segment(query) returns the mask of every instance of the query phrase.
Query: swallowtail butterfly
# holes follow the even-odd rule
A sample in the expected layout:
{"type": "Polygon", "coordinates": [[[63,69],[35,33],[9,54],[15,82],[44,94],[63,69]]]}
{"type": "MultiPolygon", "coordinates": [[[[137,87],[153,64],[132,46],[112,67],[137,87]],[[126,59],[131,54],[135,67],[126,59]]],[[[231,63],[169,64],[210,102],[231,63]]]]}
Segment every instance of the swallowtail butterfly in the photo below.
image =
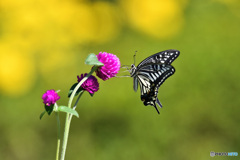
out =
{"type": "Polygon", "coordinates": [[[138,84],[140,85],[141,95],[141,99],[146,107],[148,105],[154,106],[158,113],[159,114],[160,113],[156,105],[157,103],[161,109],[162,105],[159,100],[157,96],[159,87],[160,87],[163,82],[169,77],[174,74],[175,70],[173,66],[171,66],[171,63],[179,56],[180,52],[178,50],[174,50],[170,49],[172,50],[168,50],[157,53],[145,59],[141,62],[139,63],[137,67],[133,64],[132,63],[131,67],[129,71],[132,78],[133,76],[133,87],[135,92],[136,92],[138,88],[138,84]]]}

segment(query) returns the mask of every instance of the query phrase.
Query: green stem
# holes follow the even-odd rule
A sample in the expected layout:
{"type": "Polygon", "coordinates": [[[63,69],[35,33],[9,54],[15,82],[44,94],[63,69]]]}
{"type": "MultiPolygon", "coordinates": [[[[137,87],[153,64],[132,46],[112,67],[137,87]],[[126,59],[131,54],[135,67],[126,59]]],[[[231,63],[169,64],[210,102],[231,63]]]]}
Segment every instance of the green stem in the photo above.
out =
{"type": "MultiPolygon", "coordinates": [[[[75,110],[77,106],[77,104],[80,98],[84,92],[83,90],[79,95],[76,101],[74,107],[73,105],[73,110],[75,110]]],[[[70,114],[69,118],[68,122],[69,120],[69,124],[71,120],[73,115],[71,114],[70,114]]]]}
{"type": "MultiPolygon", "coordinates": [[[[70,115],[71,114],[67,113],[65,123],[64,133],[63,140],[61,155],[61,159],[59,160],[64,160],[66,151],[67,144],[69,132],[71,120],[70,115]]],[[[93,66],[93,68],[91,70],[87,75],[87,76],[82,79],[75,88],[72,93],[69,99],[68,106],[70,108],[71,108],[72,102],[75,95],[77,91],[80,87],[92,74],[98,67],[99,66],[93,66]]]]}
{"type": "Polygon", "coordinates": [[[81,91],[73,107],[74,111],[77,106],[77,104],[79,100],[84,92],[84,91],[85,90],[81,91]]]}
{"type": "Polygon", "coordinates": [[[59,156],[60,144],[60,123],[59,112],[55,112],[57,121],[57,145],[56,156],[56,160],[59,160],[59,156]]]}

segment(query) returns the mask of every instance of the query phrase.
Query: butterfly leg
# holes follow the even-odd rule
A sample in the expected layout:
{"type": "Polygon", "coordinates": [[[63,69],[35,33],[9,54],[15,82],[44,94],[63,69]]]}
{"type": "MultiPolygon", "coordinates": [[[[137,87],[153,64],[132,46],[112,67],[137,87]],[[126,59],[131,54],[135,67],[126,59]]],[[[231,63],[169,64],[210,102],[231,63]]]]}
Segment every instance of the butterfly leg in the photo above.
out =
{"type": "Polygon", "coordinates": [[[129,70],[124,70],[126,71],[121,71],[121,73],[124,72],[129,72],[129,70]]]}
{"type": "Polygon", "coordinates": [[[123,76],[114,76],[117,78],[130,77],[132,76],[126,75],[123,76]]]}
{"type": "Polygon", "coordinates": [[[129,69],[130,67],[130,65],[122,65],[121,68],[125,68],[129,69]]]}

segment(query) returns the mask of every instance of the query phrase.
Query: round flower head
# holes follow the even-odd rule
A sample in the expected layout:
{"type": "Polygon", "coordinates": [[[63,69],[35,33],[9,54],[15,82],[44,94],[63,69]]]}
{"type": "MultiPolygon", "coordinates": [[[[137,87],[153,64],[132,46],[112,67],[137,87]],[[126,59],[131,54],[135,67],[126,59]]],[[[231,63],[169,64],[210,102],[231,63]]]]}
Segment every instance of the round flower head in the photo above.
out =
{"type": "Polygon", "coordinates": [[[119,58],[115,55],[110,53],[104,52],[100,52],[97,56],[98,60],[104,64],[104,66],[100,67],[96,70],[96,75],[103,80],[106,80],[112,77],[115,77],[116,75],[120,69],[120,62],[119,58]]]}
{"type": "MultiPolygon", "coordinates": [[[[95,77],[91,75],[81,86],[82,88],[92,94],[95,92],[97,92],[99,89],[99,84],[96,77],[95,77]]],[[[77,76],[78,80],[79,83],[87,74],[86,72],[85,74],[81,74],[81,77],[77,76]]]]}
{"type": "Polygon", "coordinates": [[[51,89],[53,90],[48,90],[44,93],[42,97],[43,101],[43,102],[46,106],[50,106],[56,103],[56,101],[60,99],[60,97],[55,90],[51,89]]]}

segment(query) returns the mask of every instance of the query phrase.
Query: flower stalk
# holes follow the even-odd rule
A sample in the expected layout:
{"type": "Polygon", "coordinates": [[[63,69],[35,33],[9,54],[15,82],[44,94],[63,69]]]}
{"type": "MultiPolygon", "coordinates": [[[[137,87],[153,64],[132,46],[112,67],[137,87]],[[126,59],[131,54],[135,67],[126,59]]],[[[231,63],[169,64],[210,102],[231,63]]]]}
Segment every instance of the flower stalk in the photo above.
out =
{"type": "Polygon", "coordinates": [[[46,112],[49,116],[54,111],[56,116],[57,122],[57,143],[56,156],[56,160],[64,160],[65,158],[66,151],[68,140],[69,133],[72,117],[73,116],[80,117],[76,110],[77,105],[84,91],[87,91],[92,97],[99,89],[99,84],[97,78],[91,75],[95,72],[98,77],[105,81],[110,78],[115,77],[118,72],[120,68],[120,62],[116,55],[109,53],[104,52],[100,52],[99,55],[89,54],[84,63],[93,66],[88,74],[81,74],[81,76],[77,76],[78,82],[72,85],[70,89],[68,94],[69,100],[67,106],[62,105],[58,106],[56,102],[61,98],[57,93],[61,90],[56,91],[52,89],[53,90],[48,90],[43,94],[42,98],[45,105],[45,110],[40,115],[40,120],[46,112]],[[66,114],[63,139],[61,142],[60,137],[61,137],[60,132],[60,123],[59,112],[65,112],[66,114]],[[72,107],[74,97],[78,95],[78,97],[75,102],[72,107]],[[61,143],[62,143],[61,154],[59,158],[59,156],[61,143]]]}
{"type": "Polygon", "coordinates": [[[60,133],[60,123],[59,112],[55,112],[56,117],[57,121],[57,145],[56,156],[56,160],[59,160],[59,156],[60,146],[61,141],[60,138],[61,134],[60,133]]]}
{"type": "MultiPolygon", "coordinates": [[[[63,140],[61,155],[61,159],[59,160],[64,160],[65,156],[66,150],[68,139],[69,132],[71,121],[72,114],[67,113],[65,123],[64,135],[63,140]]],[[[72,102],[75,95],[77,91],[86,80],[92,75],[95,70],[97,70],[98,66],[94,66],[91,70],[78,84],[73,91],[69,99],[68,106],[70,108],[71,108],[72,102]]],[[[77,107],[73,108],[75,109],[77,107]]],[[[76,106],[77,104],[74,105],[76,106]]],[[[78,103],[78,100],[77,101],[78,103]]]]}

